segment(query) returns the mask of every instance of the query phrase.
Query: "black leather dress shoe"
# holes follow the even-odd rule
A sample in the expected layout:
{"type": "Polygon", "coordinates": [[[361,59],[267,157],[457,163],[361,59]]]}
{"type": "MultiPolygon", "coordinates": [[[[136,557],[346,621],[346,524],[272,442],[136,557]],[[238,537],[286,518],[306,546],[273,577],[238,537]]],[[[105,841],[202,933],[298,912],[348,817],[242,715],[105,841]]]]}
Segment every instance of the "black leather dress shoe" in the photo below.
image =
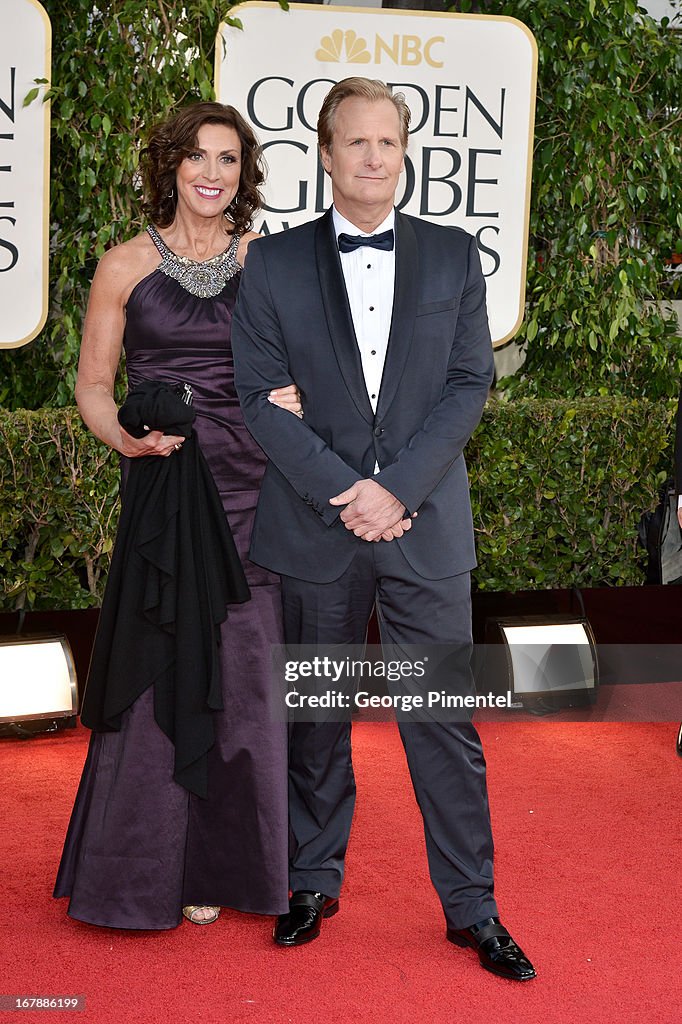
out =
{"type": "Polygon", "coordinates": [[[305,891],[297,891],[292,894],[289,904],[289,913],[278,917],[273,933],[273,937],[276,944],[289,947],[302,945],[316,939],[320,934],[322,918],[333,917],[339,910],[339,899],[331,898],[319,892],[305,891]]]}
{"type": "Polygon", "coordinates": [[[531,963],[496,916],[480,922],[465,929],[447,929],[447,940],[461,947],[471,947],[477,951],[481,965],[490,972],[512,980],[526,981],[536,977],[536,972],[531,963]]]}

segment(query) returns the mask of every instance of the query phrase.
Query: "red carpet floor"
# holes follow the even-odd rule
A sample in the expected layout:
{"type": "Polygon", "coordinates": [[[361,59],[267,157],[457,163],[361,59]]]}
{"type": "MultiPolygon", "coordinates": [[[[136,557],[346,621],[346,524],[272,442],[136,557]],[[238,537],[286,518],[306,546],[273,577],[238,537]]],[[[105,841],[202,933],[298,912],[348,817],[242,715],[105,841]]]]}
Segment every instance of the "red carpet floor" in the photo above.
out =
{"type": "MultiPolygon", "coordinates": [[[[85,752],[84,729],[26,741],[0,740],[3,809],[0,824],[1,905],[0,994],[86,995],[85,1013],[59,1012],[55,1019],[79,1022],[255,1022],[259,1024],[403,1024],[425,1021],[441,1024],[583,1024],[678,1024],[682,1018],[680,866],[682,760],[674,754],[675,725],[578,723],[483,723],[496,845],[497,893],[504,921],[537,965],[539,978],[519,986],[482,971],[474,954],[445,943],[441,911],[427,877],[421,830],[395,726],[379,723],[359,724],[353,734],[359,795],[341,910],[316,942],[296,950],[279,950],[270,943],[270,920],[224,911],[216,925],[199,929],[186,923],[170,933],[128,933],[91,927],[67,919],[65,902],[50,898],[62,841],[85,752]]],[[[54,1021],[56,1011],[0,1013],[5,1020],[54,1021]]]]}

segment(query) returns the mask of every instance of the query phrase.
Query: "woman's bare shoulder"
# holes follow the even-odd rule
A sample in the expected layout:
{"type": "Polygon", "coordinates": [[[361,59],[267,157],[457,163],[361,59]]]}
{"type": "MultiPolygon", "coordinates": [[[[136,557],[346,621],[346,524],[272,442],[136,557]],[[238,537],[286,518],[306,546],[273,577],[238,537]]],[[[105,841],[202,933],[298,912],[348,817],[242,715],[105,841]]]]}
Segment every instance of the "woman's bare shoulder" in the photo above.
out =
{"type": "Polygon", "coordinates": [[[262,237],[259,233],[252,231],[247,232],[241,237],[237,251],[237,261],[243,268],[246,257],[249,244],[253,241],[262,237]]]}
{"type": "Polygon", "coordinates": [[[111,273],[124,271],[129,268],[133,268],[151,260],[159,260],[159,253],[149,234],[145,231],[122,243],[117,244],[106,251],[100,260],[99,265],[111,273]]]}
{"type": "Polygon", "coordinates": [[[96,274],[96,281],[114,289],[125,301],[136,284],[153,271],[160,261],[160,255],[149,234],[145,231],[125,242],[119,244],[106,251],[99,261],[96,274]]]}

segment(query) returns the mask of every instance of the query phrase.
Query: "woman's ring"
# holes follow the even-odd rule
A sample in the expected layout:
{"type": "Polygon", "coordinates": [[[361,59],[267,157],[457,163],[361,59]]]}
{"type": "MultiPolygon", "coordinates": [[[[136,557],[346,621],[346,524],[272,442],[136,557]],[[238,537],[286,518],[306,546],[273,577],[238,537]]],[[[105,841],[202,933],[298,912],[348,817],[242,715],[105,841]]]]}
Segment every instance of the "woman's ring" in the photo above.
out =
{"type": "Polygon", "coordinates": [[[182,445],[180,443],[176,443],[174,446],[174,448],[176,451],[181,449],[182,445]]]}

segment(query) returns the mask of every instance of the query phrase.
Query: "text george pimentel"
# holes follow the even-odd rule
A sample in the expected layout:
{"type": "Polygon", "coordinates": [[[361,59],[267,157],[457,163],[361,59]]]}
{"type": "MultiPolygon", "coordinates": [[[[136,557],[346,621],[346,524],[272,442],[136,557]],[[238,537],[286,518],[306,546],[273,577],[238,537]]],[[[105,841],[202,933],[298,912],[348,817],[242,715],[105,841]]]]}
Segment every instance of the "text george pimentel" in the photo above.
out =
{"type": "Polygon", "coordinates": [[[382,695],[370,694],[366,691],[359,691],[352,696],[340,690],[328,690],[320,694],[303,694],[295,690],[286,692],[285,699],[286,706],[293,709],[310,708],[327,708],[350,709],[351,705],[358,709],[377,708],[386,708],[408,712],[413,709],[438,707],[447,708],[481,708],[509,707],[513,704],[511,691],[507,691],[506,695],[494,694],[490,692],[486,694],[455,695],[442,691],[429,691],[425,695],[387,694],[382,695]]]}

